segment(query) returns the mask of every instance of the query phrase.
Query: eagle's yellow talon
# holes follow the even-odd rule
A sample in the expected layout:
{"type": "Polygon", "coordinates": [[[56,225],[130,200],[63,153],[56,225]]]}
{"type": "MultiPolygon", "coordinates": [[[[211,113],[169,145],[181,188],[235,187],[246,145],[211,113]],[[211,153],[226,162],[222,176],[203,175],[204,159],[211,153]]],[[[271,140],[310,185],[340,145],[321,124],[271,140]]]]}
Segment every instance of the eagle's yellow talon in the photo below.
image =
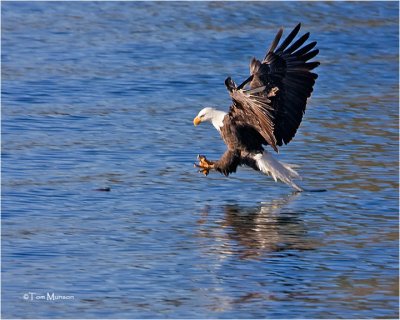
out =
{"type": "Polygon", "coordinates": [[[203,173],[206,177],[208,175],[210,170],[214,168],[214,163],[206,159],[206,157],[202,155],[198,155],[197,158],[199,162],[194,164],[195,167],[200,168],[199,173],[203,173]]]}

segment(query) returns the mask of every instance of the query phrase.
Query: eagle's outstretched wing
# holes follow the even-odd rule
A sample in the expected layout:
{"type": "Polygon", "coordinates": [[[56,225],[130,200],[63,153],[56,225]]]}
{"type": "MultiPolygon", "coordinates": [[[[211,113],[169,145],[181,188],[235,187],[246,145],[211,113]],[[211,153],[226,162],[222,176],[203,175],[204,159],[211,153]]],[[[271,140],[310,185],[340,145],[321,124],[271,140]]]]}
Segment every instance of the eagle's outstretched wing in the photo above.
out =
{"type": "Polygon", "coordinates": [[[277,146],[289,143],[296,133],[305,111],[307,100],[313,90],[313,86],[318,75],[310,71],[318,66],[320,62],[308,62],[318,54],[319,50],[313,48],[317,45],[315,41],[305,45],[304,44],[310,36],[308,32],[292,43],[299,31],[302,24],[298,24],[278,47],[283,31],[282,27],[278,32],[265,57],[261,62],[253,57],[250,64],[250,77],[237,87],[231,78],[227,78],[225,82],[233,101],[230,111],[230,118],[237,123],[244,123],[253,127],[258,131],[267,143],[277,151],[277,146]]]}

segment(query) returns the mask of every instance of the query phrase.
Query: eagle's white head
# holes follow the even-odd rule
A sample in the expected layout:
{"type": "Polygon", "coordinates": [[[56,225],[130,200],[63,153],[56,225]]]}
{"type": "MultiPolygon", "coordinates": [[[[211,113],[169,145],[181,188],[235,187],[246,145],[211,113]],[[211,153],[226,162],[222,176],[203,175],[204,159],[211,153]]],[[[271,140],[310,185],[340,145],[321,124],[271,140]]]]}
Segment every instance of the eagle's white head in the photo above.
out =
{"type": "Polygon", "coordinates": [[[212,123],[215,128],[219,131],[220,131],[222,126],[223,126],[223,122],[224,118],[227,113],[216,109],[211,107],[207,107],[202,109],[194,119],[193,122],[195,126],[196,126],[203,122],[207,121],[212,123]]]}

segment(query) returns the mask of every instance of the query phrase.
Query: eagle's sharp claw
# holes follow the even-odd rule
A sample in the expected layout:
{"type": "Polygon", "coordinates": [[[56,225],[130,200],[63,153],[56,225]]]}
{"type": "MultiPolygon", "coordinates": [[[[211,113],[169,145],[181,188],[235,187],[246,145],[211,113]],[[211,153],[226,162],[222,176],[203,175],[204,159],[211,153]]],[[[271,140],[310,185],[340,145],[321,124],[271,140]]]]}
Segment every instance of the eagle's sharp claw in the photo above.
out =
{"type": "Polygon", "coordinates": [[[202,173],[206,176],[208,175],[210,170],[214,168],[214,163],[211,161],[207,160],[207,158],[203,155],[198,154],[197,158],[199,162],[200,163],[194,163],[194,166],[198,168],[200,168],[201,169],[197,171],[200,173],[202,173]]]}

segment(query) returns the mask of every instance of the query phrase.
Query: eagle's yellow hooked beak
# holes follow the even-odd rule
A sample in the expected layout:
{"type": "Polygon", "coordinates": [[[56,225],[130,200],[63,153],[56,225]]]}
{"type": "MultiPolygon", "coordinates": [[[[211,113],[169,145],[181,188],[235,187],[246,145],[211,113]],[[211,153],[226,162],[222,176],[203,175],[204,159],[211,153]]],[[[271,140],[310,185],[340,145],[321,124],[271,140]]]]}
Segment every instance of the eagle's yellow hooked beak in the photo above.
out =
{"type": "Polygon", "coordinates": [[[193,121],[194,126],[196,126],[200,124],[202,122],[200,118],[196,116],[193,121]]]}

